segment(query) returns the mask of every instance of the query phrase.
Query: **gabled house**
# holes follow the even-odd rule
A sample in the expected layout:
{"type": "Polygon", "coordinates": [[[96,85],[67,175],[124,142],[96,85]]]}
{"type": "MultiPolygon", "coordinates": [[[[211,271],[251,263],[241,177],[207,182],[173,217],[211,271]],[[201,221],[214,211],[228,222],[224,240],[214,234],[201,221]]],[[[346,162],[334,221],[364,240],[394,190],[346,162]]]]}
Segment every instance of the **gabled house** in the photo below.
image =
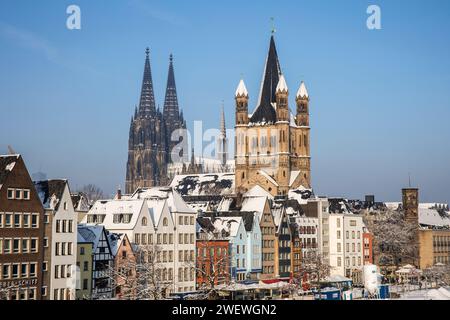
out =
{"type": "Polygon", "coordinates": [[[248,212],[253,212],[257,215],[261,236],[260,235],[261,247],[261,267],[262,271],[260,277],[261,280],[269,280],[276,279],[275,260],[275,255],[276,227],[272,213],[271,206],[273,199],[270,193],[269,193],[259,186],[256,185],[243,195],[241,210],[248,212]]]}
{"type": "Polygon", "coordinates": [[[219,231],[214,225],[211,217],[199,217],[196,219],[197,223],[196,257],[196,281],[197,289],[201,289],[205,287],[211,289],[213,286],[223,284],[228,284],[231,279],[230,241],[228,237],[228,233],[223,230],[219,231]]]}
{"type": "Polygon", "coordinates": [[[0,289],[0,299],[17,300],[36,300],[41,299],[42,271],[46,266],[43,262],[44,224],[44,209],[36,191],[22,157],[18,155],[2,155],[0,159],[0,289]]]}
{"type": "Polygon", "coordinates": [[[275,271],[277,275],[280,280],[286,281],[290,280],[292,275],[291,264],[291,251],[292,231],[290,227],[290,222],[288,217],[286,213],[285,207],[282,203],[278,203],[274,205],[272,210],[276,227],[275,256],[275,271]]]}
{"type": "Polygon", "coordinates": [[[59,179],[36,181],[34,183],[38,195],[45,209],[44,228],[44,260],[47,266],[44,270],[44,291],[48,292],[42,299],[59,300],[75,300],[76,296],[76,257],[77,235],[77,214],[74,209],[69,186],[67,180],[59,179]]]}
{"type": "MultiPolygon", "coordinates": [[[[84,256],[87,252],[83,250],[87,244],[90,249],[88,253],[90,252],[92,259],[91,271],[92,270],[91,290],[86,297],[82,296],[77,291],[77,298],[98,299],[109,299],[113,296],[112,283],[112,277],[114,265],[114,259],[108,237],[108,233],[104,226],[100,225],[94,225],[78,224],[78,232],[79,256],[84,256]]],[[[81,278],[79,283],[83,283],[84,279],[81,278]]]]}
{"type": "Polygon", "coordinates": [[[133,247],[126,234],[109,233],[108,237],[111,248],[112,254],[114,257],[114,263],[113,288],[115,299],[122,299],[131,300],[137,298],[137,282],[138,280],[136,275],[137,267],[137,259],[133,249],[133,247]]]}

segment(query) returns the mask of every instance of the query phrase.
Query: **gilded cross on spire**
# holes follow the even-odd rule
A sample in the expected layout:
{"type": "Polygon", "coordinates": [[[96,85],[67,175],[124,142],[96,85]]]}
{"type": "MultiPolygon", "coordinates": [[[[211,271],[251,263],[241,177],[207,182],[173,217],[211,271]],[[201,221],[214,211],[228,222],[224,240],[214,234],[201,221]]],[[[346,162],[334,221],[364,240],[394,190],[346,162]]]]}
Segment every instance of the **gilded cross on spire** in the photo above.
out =
{"type": "Polygon", "coordinates": [[[270,19],[272,24],[271,29],[272,36],[274,34],[275,34],[276,31],[274,21],[274,17],[271,17],[270,19]]]}

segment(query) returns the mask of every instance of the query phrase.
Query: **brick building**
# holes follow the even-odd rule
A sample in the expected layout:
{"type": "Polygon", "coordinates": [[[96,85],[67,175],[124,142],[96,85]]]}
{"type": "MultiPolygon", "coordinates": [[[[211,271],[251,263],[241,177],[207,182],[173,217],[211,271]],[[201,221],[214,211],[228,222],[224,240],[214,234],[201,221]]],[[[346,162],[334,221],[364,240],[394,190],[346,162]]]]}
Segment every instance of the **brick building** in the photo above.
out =
{"type": "Polygon", "coordinates": [[[0,299],[23,300],[32,300],[41,299],[42,275],[42,270],[48,268],[48,264],[43,263],[44,214],[44,210],[21,155],[6,155],[0,157],[0,278],[0,299]]]}

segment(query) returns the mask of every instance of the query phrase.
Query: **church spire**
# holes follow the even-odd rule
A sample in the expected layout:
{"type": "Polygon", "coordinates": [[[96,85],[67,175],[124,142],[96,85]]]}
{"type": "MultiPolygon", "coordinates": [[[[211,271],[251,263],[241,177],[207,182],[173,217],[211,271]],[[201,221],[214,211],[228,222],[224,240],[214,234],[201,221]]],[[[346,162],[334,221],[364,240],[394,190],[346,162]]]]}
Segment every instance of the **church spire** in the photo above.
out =
{"type": "Polygon", "coordinates": [[[175,127],[179,120],[179,109],[177,95],[175,80],[173,62],[173,56],[174,55],[170,54],[169,61],[169,66],[167,82],[163,111],[165,119],[167,120],[169,125],[172,130],[177,129],[175,127]]]}
{"type": "Polygon", "coordinates": [[[224,109],[224,105],[223,102],[221,108],[220,127],[220,131],[218,139],[217,150],[217,156],[220,161],[223,168],[226,164],[227,158],[227,140],[226,133],[225,118],[224,109]]]}
{"type": "Polygon", "coordinates": [[[139,107],[139,113],[146,113],[155,114],[155,102],[153,86],[151,71],[149,55],[150,51],[148,47],[146,49],[146,56],[144,70],[142,85],[140,100],[139,107]]]}
{"type": "Polygon", "coordinates": [[[270,40],[269,49],[264,69],[257,106],[249,122],[254,122],[254,123],[263,121],[268,122],[276,122],[276,113],[273,104],[276,104],[276,88],[279,82],[281,71],[280,63],[279,62],[273,34],[272,33],[270,40]]]}

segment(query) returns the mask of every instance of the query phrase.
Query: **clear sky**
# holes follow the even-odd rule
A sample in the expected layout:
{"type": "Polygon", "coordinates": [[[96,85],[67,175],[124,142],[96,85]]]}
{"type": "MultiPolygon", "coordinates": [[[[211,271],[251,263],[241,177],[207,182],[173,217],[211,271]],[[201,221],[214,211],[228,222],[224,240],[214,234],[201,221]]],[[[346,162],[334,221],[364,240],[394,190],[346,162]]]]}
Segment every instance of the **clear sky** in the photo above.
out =
{"type": "Polygon", "coordinates": [[[97,0],[45,1],[3,0],[0,6],[0,153],[6,153],[8,144],[22,154],[31,172],[43,171],[51,178],[69,178],[72,189],[94,182],[110,195],[118,185],[124,186],[129,121],[139,97],[146,46],[150,46],[152,71],[157,104],[163,105],[169,54],[173,52],[179,102],[190,129],[194,120],[202,120],[204,128],[218,127],[220,104],[224,99],[227,125],[231,128],[234,122],[234,91],[242,74],[250,94],[250,111],[255,106],[270,36],[270,17],[275,17],[276,41],[281,66],[291,91],[290,102],[293,111],[295,93],[301,80],[305,80],[310,94],[311,124],[312,181],[316,194],[360,199],[366,194],[375,194],[377,200],[391,201],[400,200],[400,189],[408,184],[408,172],[413,184],[421,188],[421,201],[450,201],[450,1],[383,1],[379,0],[265,1],[115,1],[97,0]],[[381,6],[382,30],[368,30],[366,9],[371,3],[381,6]],[[81,30],[68,30],[66,9],[72,3],[81,7],[81,30]]]}

